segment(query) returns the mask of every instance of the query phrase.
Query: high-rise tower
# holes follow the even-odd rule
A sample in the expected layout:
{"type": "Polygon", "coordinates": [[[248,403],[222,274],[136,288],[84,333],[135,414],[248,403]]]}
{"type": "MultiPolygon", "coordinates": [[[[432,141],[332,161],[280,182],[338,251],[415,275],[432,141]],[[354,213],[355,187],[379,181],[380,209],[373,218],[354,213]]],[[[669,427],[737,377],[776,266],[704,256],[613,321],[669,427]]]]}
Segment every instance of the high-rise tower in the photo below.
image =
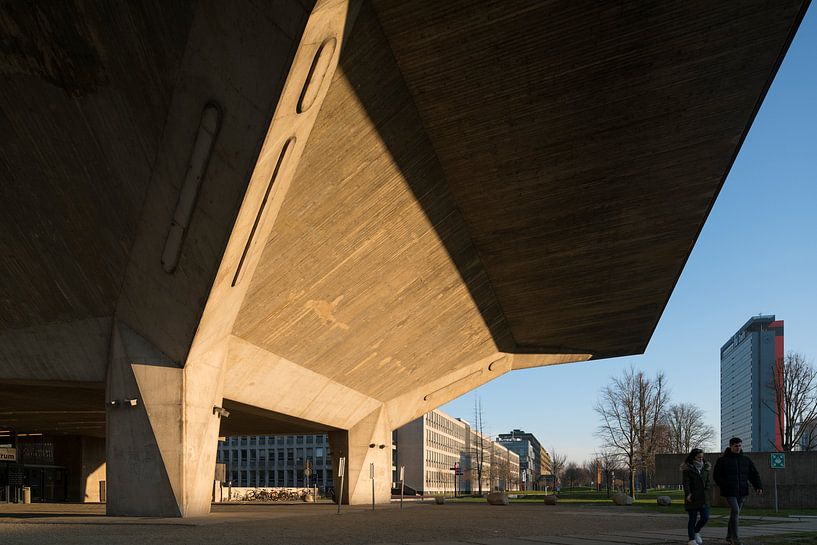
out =
{"type": "Polygon", "coordinates": [[[772,385],[775,372],[779,372],[784,353],[784,325],[782,320],[776,320],[774,315],[759,315],[749,319],[721,348],[721,448],[725,449],[731,436],[741,437],[745,451],[767,451],[780,449],[781,435],[777,420],[778,400],[772,385]]]}

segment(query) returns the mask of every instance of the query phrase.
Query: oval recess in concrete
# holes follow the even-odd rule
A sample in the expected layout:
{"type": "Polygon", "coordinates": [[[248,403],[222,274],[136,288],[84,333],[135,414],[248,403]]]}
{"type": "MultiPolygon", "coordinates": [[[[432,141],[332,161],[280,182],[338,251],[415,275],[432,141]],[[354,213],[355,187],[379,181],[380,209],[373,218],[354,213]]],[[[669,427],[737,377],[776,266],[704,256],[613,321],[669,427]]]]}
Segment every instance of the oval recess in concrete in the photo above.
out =
{"type": "Polygon", "coordinates": [[[297,113],[302,113],[308,110],[315,101],[326,75],[329,70],[336,46],[336,37],[331,37],[322,42],[316,52],[308,74],[305,81],[297,106],[297,113]]]}
{"type": "Polygon", "coordinates": [[[262,219],[272,189],[278,175],[284,165],[286,160],[290,157],[296,138],[293,136],[286,140],[283,145],[274,169],[269,181],[247,240],[236,270],[231,286],[236,286],[241,279],[245,261],[253,244],[255,234],[262,219]]]}
{"type": "Polygon", "coordinates": [[[217,103],[209,102],[204,107],[193,147],[166,240],[161,259],[163,270],[168,273],[172,273],[178,264],[181,252],[183,241],[193,213],[201,184],[206,171],[221,121],[221,110],[217,103]]]}

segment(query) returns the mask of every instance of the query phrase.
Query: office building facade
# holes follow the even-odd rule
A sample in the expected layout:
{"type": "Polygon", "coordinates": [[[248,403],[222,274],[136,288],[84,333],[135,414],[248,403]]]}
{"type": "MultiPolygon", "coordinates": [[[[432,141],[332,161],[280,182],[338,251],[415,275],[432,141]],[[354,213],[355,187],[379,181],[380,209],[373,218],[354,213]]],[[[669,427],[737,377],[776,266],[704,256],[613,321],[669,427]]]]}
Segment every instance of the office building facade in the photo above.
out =
{"type": "Polygon", "coordinates": [[[781,434],[776,416],[780,401],[773,388],[774,374],[780,372],[784,354],[784,323],[773,315],[761,315],[750,318],[722,347],[720,352],[721,368],[721,448],[725,450],[731,437],[741,437],[745,452],[773,451],[781,449],[781,434]]]}
{"type": "Polygon", "coordinates": [[[521,489],[532,490],[544,489],[547,484],[547,477],[552,475],[552,470],[550,457],[539,441],[532,433],[528,433],[523,430],[515,429],[508,433],[498,435],[498,442],[520,456],[520,482],[521,489]]]}
{"type": "MultiPolygon", "coordinates": [[[[520,467],[518,455],[474,430],[464,421],[435,410],[394,431],[392,435],[393,482],[399,481],[398,467],[405,466],[405,482],[409,490],[427,494],[452,494],[456,491],[466,493],[479,490],[479,475],[482,475],[482,491],[516,489],[520,484],[520,467]],[[482,460],[482,470],[478,470],[480,456],[482,460]],[[459,468],[459,475],[455,474],[454,467],[459,468]]],[[[226,479],[232,487],[267,488],[317,486],[321,491],[333,487],[330,448],[326,434],[312,435],[242,436],[228,437],[218,445],[217,463],[225,464],[226,479]],[[304,469],[307,460],[311,462],[313,473],[309,479],[305,478],[304,469]]]]}
{"type": "Polygon", "coordinates": [[[519,456],[505,447],[476,431],[464,420],[452,417],[438,410],[434,410],[397,429],[394,434],[396,446],[395,467],[405,466],[405,484],[411,490],[425,494],[473,493],[483,491],[517,489],[520,481],[519,456]]]}
{"type": "Polygon", "coordinates": [[[323,490],[333,486],[330,448],[326,434],[310,435],[240,436],[229,437],[218,443],[217,462],[226,465],[226,480],[234,487],[266,488],[271,487],[299,488],[313,486],[323,490]],[[307,461],[311,462],[312,475],[307,479],[304,474],[304,469],[307,461]]]}

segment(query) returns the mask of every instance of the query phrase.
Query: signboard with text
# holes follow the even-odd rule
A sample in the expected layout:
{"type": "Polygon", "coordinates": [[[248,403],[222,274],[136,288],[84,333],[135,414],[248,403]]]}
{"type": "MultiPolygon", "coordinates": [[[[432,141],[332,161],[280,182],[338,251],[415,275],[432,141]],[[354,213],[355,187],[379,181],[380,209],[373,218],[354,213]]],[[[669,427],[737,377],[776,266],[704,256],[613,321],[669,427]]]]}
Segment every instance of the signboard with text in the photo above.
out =
{"type": "Polygon", "coordinates": [[[0,447],[0,462],[17,462],[17,449],[10,447],[0,447]]]}

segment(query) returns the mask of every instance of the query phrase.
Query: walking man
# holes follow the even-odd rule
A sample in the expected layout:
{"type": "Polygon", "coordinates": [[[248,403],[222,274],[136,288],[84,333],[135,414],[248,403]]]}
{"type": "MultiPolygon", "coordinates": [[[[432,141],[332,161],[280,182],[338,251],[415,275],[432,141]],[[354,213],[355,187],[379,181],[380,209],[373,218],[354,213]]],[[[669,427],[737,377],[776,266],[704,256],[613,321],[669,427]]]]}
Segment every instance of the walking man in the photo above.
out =
{"type": "Polygon", "coordinates": [[[734,437],[729,440],[729,446],[715,464],[713,479],[720,489],[720,495],[726,499],[731,509],[726,539],[731,545],[741,545],[738,533],[738,526],[739,514],[744,501],[749,492],[748,485],[750,481],[758,494],[762,494],[762,487],[759,475],[756,468],[751,460],[742,454],[742,442],[740,438],[734,437]]]}

